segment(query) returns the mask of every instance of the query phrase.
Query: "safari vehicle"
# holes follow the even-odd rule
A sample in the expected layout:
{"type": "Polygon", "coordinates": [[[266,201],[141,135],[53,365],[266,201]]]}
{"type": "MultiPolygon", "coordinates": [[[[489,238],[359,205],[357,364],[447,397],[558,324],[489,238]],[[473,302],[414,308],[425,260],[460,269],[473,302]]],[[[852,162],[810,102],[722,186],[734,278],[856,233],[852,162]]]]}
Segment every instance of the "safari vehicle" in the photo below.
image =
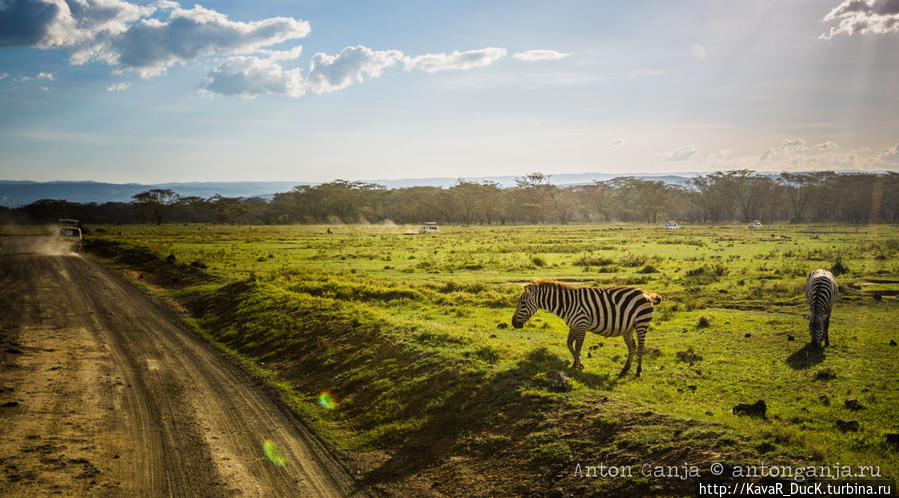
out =
{"type": "Polygon", "coordinates": [[[440,231],[438,224],[435,222],[428,222],[420,226],[418,233],[420,234],[435,233],[439,233],[440,231]]]}
{"type": "Polygon", "coordinates": [[[83,235],[88,235],[90,232],[79,220],[75,219],[70,219],[64,218],[59,220],[58,225],[60,228],[67,227],[76,227],[80,229],[83,235]]]}
{"type": "Polygon", "coordinates": [[[57,241],[60,247],[69,249],[75,251],[81,251],[82,247],[82,241],[83,239],[81,229],[77,227],[60,227],[56,234],[57,241]]]}
{"type": "Polygon", "coordinates": [[[760,228],[763,226],[760,220],[753,220],[749,225],[748,223],[747,228],[752,229],[756,228],[760,228]]]}
{"type": "Polygon", "coordinates": [[[680,228],[677,222],[673,221],[670,221],[665,223],[664,228],[667,229],[678,229],[680,228]]]}

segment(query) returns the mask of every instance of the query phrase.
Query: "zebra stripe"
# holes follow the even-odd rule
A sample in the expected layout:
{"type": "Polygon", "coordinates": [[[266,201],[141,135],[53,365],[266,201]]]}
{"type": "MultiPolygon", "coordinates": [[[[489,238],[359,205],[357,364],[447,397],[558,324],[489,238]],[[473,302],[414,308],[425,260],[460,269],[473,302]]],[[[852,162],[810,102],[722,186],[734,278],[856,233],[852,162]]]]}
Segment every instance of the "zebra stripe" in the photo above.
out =
{"type": "Polygon", "coordinates": [[[587,330],[605,337],[622,336],[628,348],[628,358],[619,376],[625,375],[630,369],[635,350],[638,356],[637,377],[642,373],[642,358],[644,351],[645,336],[653,315],[653,305],[661,301],[660,296],[631,287],[591,288],[576,288],[561,282],[537,280],[525,285],[512,320],[514,328],[521,328],[539,308],[550,311],[564,320],[570,329],[567,344],[573,358],[573,368],[584,369],[579,357],[587,330]],[[635,345],[634,336],[635,331],[637,340],[635,345]]]}
{"type": "Polygon", "coordinates": [[[805,292],[810,308],[811,314],[808,318],[809,322],[809,328],[812,342],[818,346],[823,339],[825,346],[829,346],[829,338],[828,334],[830,315],[838,294],[838,287],[831,272],[818,268],[809,274],[805,288],[805,292]]]}

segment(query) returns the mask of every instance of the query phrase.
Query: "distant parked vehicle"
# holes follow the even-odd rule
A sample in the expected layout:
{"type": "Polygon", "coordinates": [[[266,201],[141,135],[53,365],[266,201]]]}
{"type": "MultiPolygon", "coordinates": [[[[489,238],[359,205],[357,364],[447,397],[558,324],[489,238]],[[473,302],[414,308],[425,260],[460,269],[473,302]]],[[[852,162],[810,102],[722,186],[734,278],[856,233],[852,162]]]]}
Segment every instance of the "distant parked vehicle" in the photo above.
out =
{"type": "Polygon", "coordinates": [[[677,222],[673,221],[670,221],[665,223],[664,228],[667,229],[678,229],[680,228],[677,222]]]}
{"type": "Polygon", "coordinates": [[[420,226],[418,232],[419,234],[438,233],[440,232],[439,225],[435,222],[428,222],[420,226]]]}
{"type": "Polygon", "coordinates": [[[81,229],[77,227],[60,227],[57,232],[56,235],[59,247],[75,251],[81,251],[83,238],[81,229]]]}
{"type": "Polygon", "coordinates": [[[749,225],[748,223],[747,228],[752,229],[756,228],[760,228],[763,226],[760,220],[753,220],[749,225]]]}

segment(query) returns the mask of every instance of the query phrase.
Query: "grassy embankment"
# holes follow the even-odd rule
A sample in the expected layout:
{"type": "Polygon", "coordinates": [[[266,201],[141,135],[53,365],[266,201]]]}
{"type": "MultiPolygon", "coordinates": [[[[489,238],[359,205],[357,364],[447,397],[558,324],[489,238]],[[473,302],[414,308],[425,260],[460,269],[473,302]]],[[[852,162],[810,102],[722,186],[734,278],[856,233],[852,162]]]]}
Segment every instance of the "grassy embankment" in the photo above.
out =
{"type": "Polygon", "coordinates": [[[94,242],[94,250],[144,271],[195,315],[195,324],[212,339],[242,356],[261,375],[290,394],[296,408],[312,416],[342,448],[388,456],[373,459],[368,478],[393,490],[429,484],[448,493],[476,489],[518,492],[559,488],[574,492],[688,490],[689,481],[666,479],[585,479],[572,476],[576,463],[626,465],[698,465],[705,475],[711,462],[731,464],[792,463],[880,465],[884,475],[899,476],[897,449],[885,441],[885,434],[899,430],[895,408],[899,403],[898,346],[896,293],[899,288],[899,228],[775,226],[753,231],[738,226],[686,228],[675,232],[644,226],[447,227],[437,236],[406,236],[398,226],[339,226],[331,237],[323,227],[260,227],[134,226],[111,227],[94,242]],[[565,324],[542,311],[520,331],[507,326],[522,282],[535,277],[564,280],[586,285],[636,285],[664,296],[648,336],[643,378],[615,378],[627,352],[622,340],[588,336],[584,372],[570,370],[565,324]],[[803,286],[809,270],[832,267],[838,258],[848,271],[838,277],[842,292],[831,322],[831,347],[822,354],[809,349],[803,286]],[[731,414],[735,403],[767,402],[767,420],[731,414]],[[570,392],[555,392],[544,377],[558,369],[572,378],[570,392]],[[322,389],[330,389],[341,402],[334,410],[321,409],[315,401],[322,389]],[[837,420],[858,420],[859,431],[844,433],[837,428],[837,420]],[[850,412],[843,400],[857,398],[864,409],[850,412]],[[195,260],[209,266],[201,271],[186,265],[195,260]]]}

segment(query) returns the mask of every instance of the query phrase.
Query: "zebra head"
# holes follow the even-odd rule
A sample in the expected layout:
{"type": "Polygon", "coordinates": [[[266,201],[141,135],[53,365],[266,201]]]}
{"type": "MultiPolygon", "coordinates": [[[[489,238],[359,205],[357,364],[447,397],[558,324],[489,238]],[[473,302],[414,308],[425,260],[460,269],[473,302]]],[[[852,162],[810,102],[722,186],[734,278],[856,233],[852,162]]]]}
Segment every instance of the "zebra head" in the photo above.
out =
{"type": "Polygon", "coordinates": [[[536,285],[532,283],[529,283],[524,285],[524,290],[519,300],[511,322],[516,329],[521,329],[524,325],[538,309],[536,285]]]}
{"type": "Polygon", "coordinates": [[[809,330],[812,343],[816,345],[820,345],[824,339],[824,319],[825,317],[823,313],[817,313],[810,316],[806,314],[804,317],[809,321],[809,330]]]}

